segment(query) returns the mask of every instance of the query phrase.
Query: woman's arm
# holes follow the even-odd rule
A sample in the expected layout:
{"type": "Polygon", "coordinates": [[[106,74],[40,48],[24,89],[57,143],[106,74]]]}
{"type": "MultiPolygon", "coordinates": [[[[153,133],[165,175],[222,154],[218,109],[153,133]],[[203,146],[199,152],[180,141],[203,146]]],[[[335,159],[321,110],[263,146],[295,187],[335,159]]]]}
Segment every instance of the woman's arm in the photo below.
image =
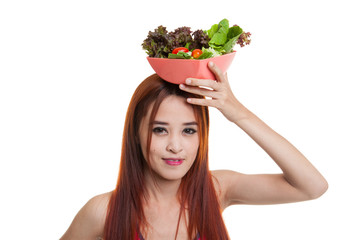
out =
{"type": "Polygon", "coordinates": [[[267,125],[238,101],[233,94],[228,83],[227,76],[222,73],[220,69],[213,65],[209,64],[209,68],[213,71],[218,81],[198,79],[191,79],[184,85],[180,86],[183,90],[209,97],[211,97],[206,99],[189,99],[189,103],[215,107],[220,110],[227,119],[237,125],[251,137],[274,161],[282,170],[284,174],[269,174],[247,175],[231,171],[214,171],[213,175],[218,179],[222,193],[222,200],[225,207],[232,204],[246,203],[247,204],[270,204],[300,201],[312,199],[319,197],[326,191],[328,186],[326,180],[308,160],[290,143],[267,125]],[[201,88],[199,86],[211,88],[212,90],[201,88]]]}
{"type": "Polygon", "coordinates": [[[106,215],[107,209],[107,204],[109,200],[110,194],[106,193],[101,195],[96,196],[89,200],[81,209],[75,217],[69,228],[60,240],[95,240],[102,235],[105,222],[106,215]]]}

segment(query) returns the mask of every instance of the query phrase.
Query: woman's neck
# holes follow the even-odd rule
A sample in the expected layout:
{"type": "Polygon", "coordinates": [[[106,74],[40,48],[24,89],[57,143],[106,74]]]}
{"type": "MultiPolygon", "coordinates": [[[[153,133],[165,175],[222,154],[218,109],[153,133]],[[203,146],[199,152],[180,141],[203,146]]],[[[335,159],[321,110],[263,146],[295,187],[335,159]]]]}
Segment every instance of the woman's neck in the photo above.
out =
{"type": "Polygon", "coordinates": [[[167,180],[160,177],[154,173],[153,177],[150,172],[147,171],[145,174],[145,185],[147,196],[147,201],[150,202],[155,202],[159,203],[164,202],[175,201],[178,202],[178,190],[180,186],[181,182],[181,179],[175,180],[167,180]]]}

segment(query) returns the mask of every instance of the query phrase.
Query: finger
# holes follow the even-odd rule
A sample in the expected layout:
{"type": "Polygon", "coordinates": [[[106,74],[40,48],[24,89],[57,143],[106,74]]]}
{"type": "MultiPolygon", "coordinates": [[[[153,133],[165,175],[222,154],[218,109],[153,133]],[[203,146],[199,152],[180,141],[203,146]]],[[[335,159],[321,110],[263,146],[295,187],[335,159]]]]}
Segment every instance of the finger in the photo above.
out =
{"type": "Polygon", "coordinates": [[[215,76],[218,81],[223,82],[227,81],[227,77],[217,65],[210,61],[208,64],[209,69],[213,72],[215,76]]]}
{"type": "Polygon", "coordinates": [[[210,89],[198,87],[196,86],[189,86],[182,84],[179,85],[180,89],[181,89],[187,92],[195,94],[204,96],[213,98],[217,98],[218,94],[216,91],[210,89]]]}
{"type": "Polygon", "coordinates": [[[185,83],[190,86],[194,86],[201,87],[199,86],[206,87],[210,88],[214,90],[219,90],[219,83],[213,80],[205,79],[187,78],[189,79],[186,79],[185,83]]]}
{"type": "Polygon", "coordinates": [[[187,98],[187,102],[191,104],[203,106],[216,107],[216,104],[214,100],[210,99],[194,98],[187,98]]]}

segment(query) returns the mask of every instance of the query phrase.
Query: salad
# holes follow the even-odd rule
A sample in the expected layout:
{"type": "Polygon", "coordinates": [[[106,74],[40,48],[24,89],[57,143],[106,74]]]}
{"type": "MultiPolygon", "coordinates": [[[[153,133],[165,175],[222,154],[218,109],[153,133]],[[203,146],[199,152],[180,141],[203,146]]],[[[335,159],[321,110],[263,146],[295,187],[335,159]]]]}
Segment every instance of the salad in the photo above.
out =
{"type": "Polygon", "coordinates": [[[160,26],[152,32],[150,30],[147,37],[141,45],[148,55],[150,57],[159,58],[182,59],[205,59],[223,55],[232,52],[235,45],[238,44],[242,47],[251,43],[250,32],[245,32],[237,25],[229,26],[229,22],[227,19],[223,19],[217,24],[212,25],[209,30],[197,30],[193,32],[191,31],[190,27],[180,27],[171,32],[167,31],[166,27],[160,26]]]}

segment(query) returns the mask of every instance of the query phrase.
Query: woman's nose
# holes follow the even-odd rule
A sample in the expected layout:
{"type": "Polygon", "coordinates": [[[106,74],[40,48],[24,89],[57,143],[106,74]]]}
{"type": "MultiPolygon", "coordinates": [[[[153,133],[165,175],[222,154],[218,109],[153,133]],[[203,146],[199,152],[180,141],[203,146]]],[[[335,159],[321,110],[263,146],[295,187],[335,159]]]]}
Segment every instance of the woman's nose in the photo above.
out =
{"type": "Polygon", "coordinates": [[[171,137],[169,140],[168,144],[166,148],[167,151],[174,153],[178,153],[182,151],[183,150],[182,145],[180,139],[179,139],[176,137],[171,137]]]}

